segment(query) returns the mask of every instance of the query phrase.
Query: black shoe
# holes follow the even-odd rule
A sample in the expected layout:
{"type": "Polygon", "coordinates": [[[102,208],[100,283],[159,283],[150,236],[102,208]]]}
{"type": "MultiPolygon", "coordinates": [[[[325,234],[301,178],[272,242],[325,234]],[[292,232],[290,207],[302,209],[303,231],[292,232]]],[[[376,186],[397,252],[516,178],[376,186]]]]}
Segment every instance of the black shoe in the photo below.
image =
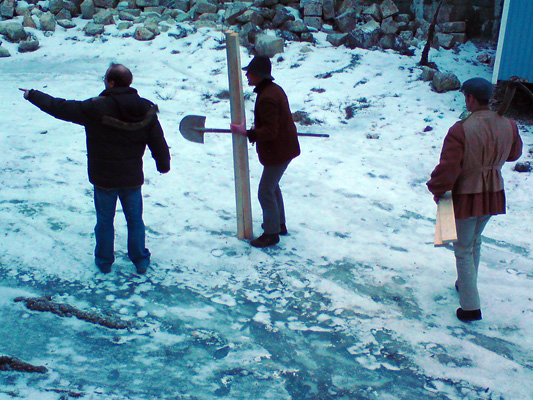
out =
{"type": "Polygon", "coordinates": [[[277,234],[269,234],[263,233],[261,236],[249,242],[251,246],[261,248],[271,246],[277,244],[279,241],[279,235],[277,234]]]}
{"type": "Polygon", "coordinates": [[[145,260],[142,260],[142,261],[135,264],[137,273],[142,275],[146,273],[150,263],[149,259],[145,260]]]}
{"type": "Polygon", "coordinates": [[[106,265],[108,264],[102,265],[96,264],[99,269],[102,273],[106,274],[110,273],[112,269],[111,265],[106,265]]]}
{"type": "Polygon", "coordinates": [[[457,318],[462,321],[464,322],[468,322],[472,321],[481,320],[482,318],[481,310],[480,309],[474,310],[463,310],[462,308],[458,308],[456,312],[457,318]]]}

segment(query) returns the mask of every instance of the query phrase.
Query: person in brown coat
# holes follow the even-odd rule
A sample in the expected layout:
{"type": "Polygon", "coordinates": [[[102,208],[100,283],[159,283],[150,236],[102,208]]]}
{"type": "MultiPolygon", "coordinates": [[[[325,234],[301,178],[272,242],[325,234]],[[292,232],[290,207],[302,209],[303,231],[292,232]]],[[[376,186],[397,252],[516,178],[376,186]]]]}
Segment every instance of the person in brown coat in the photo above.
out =
{"type": "Polygon", "coordinates": [[[522,150],[522,142],[515,122],[489,109],[488,103],[492,93],[492,83],[482,78],[472,78],[463,83],[461,90],[464,94],[467,110],[473,112],[468,118],[453,125],[445,137],[439,163],[431,174],[431,178],[427,183],[428,188],[437,203],[444,193],[451,190],[455,215],[458,240],[454,245],[457,273],[456,289],[459,293],[461,307],[455,312],[460,321],[474,321],[482,318],[477,282],[481,250],[481,235],[491,216],[505,213],[505,196],[501,168],[506,161],[515,161],[520,157],[522,150]]]}
{"type": "Polygon", "coordinates": [[[271,64],[269,58],[264,56],[256,56],[244,69],[250,86],[255,86],[254,90],[257,94],[254,112],[254,128],[246,130],[244,122],[240,124],[230,124],[233,133],[247,136],[251,143],[255,143],[260,162],[264,167],[258,190],[258,197],[263,213],[263,234],[249,243],[255,247],[265,247],[274,245],[279,242],[279,235],[287,235],[283,198],[279,183],[291,160],[301,154],[296,129],[286,94],[281,87],[273,82],[274,79],[271,74],[271,64]]]}

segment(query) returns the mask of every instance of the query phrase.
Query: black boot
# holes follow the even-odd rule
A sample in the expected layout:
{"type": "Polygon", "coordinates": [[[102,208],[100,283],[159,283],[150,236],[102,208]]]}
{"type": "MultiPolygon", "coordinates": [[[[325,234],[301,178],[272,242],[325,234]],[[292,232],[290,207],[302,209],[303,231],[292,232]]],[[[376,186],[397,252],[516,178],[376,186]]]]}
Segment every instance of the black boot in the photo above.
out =
{"type": "Polygon", "coordinates": [[[261,236],[251,241],[250,240],[250,245],[261,248],[270,246],[274,245],[278,243],[280,239],[278,234],[269,234],[263,233],[261,236]]]}
{"type": "Polygon", "coordinates": [[[468,322],[472,321],[481,320],[482,318],[481,310],[480,309],[474,310],[463,310],[462,308],[458,308],[456,312],[457,318],[462,321],[464,322],[468,322]]]}

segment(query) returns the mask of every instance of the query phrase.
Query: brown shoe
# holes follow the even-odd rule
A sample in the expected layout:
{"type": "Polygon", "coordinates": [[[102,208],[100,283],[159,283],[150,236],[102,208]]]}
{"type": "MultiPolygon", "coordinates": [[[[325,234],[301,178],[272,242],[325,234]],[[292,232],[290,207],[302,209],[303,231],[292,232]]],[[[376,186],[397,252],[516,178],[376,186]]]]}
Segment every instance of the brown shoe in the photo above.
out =
{"type": "Polygon", "coordinates": [[[266,234],[264,232],[261,236],[249,242],[251,246],[261,248],[270,246],[274,245],[278,243],[280,239],[278,234],[266,234]]]}

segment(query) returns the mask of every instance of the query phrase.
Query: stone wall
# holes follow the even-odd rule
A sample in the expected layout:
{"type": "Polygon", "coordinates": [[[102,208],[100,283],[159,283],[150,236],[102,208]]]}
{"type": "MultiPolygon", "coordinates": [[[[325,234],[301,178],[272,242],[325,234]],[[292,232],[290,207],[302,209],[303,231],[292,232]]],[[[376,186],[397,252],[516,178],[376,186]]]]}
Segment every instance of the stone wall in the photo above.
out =
{"type": "MultiPolygon", "coordinates": [[[[35,51],[39,46],[37,39],[27,32],[24,28],[35,28],[52,35],[57,26],[68,30],[82,23],[85,34],[91,36],[104,34],[107,25],[115,25],[124,32],[123,36],[132,36],[138,40],[149,40],[183,22],[187,22],[194,27],[209,26],[219,29],[231,28],[239,32],[242,44],[269,56],[283,51],[284,41],[314,41],[314,33],[321,31],[328,33],[328,41],[336,46],[391,49],[404,52],[424,42],[439,0],[257,0],[251,1],[213,0],[29,0],[0,0],[0,34],[8,41],[20,43],[19,51],[35,51]],[[262,34],[264,30],[275,30],[275,36],[262,34]]],[[[445,0],[439,14],[433,46],[449,49],[472,38],[480,37],[496,39],[503,0],[445,0]]],[[[5,49],[0,47],[0,56],[6,55],[5,49]]],[[[183,29],[180,34],[187,35],[183,29]]]]}

